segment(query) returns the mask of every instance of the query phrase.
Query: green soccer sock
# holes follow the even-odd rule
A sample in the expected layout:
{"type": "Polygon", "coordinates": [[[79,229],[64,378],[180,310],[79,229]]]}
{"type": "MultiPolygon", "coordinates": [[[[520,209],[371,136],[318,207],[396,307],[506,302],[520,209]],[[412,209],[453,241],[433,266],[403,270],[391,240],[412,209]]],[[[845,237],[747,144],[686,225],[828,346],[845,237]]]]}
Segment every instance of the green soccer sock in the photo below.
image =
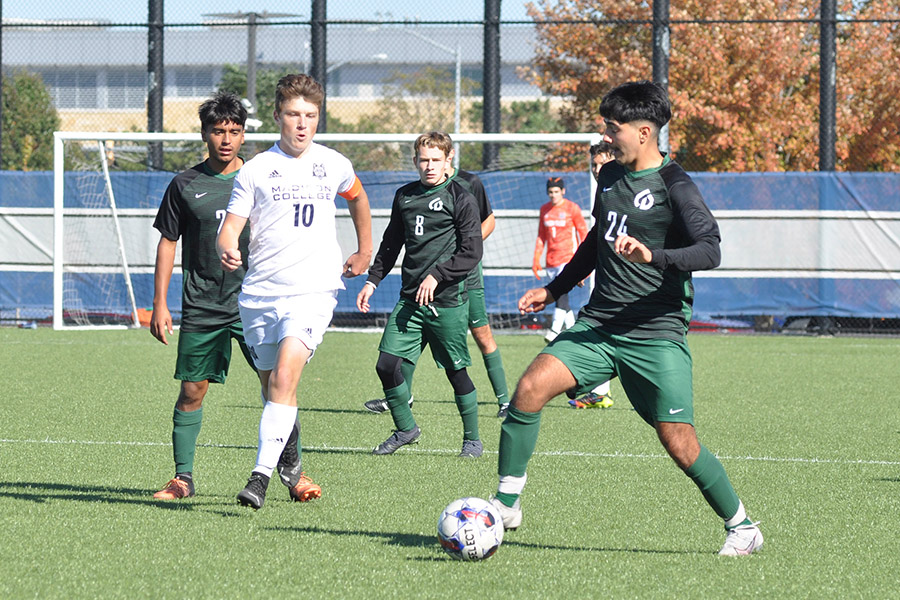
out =
{"type": "Polygon", "coordinates": [[[197,440],[201,429],[202,419],[202,407],[196,411],[186,412],[175,409],[173,416],[173,428],[172,433],[173,451],[176,473],[192,472],[197,440]]]}
{"type": "Polygon", "coordinates": [[[396,387],[384,390],[385,396],[396,428],[401,431],[410,431],[415,428],[416,423],[408,403],[409,397],[409,389],[405,381],[396,387]]]}
{"type": "Polygon", "coordinates": [[[484,364],[495,395],[496,395],[499,406],[509,402],[508,389],[502,360],[499,348],[493,352],[483,355],[484,364]]]}
{"type": "Polygon", "coordinates": [[[525,475],[527,464],[535,449],[540,427],[541,412],[529,412],[521,411],[511,405],[508,414],[501,427],[501,433],[499,449],[498,473],[501,477],[506,476],[521,477],[525,475]]]}
{"type": "Polygon", "coordinates": [[[400,368],[401,372],[408,390],[409,397],[413,397],[412,386],[413,376],[416,368],[416,364],[405,359],[403,359],[400,368]]]}
{"type": "Polygon", "coordinates": [[[729,480],[724,468],[718,459],[701,444],[699,457],[685,472],[694,482],[698,487],[706,500],[720,518],[724,520],[731,518],[737,512],[740,505],[740,501],[729,480]]]}
{"type": "Polygon", "coordinates": [[[477,391],[473,389],[473,391],[463,395],[455,395],[455,401],[463,423],[463,440],[479,440],[477,405],[477,391]]]}

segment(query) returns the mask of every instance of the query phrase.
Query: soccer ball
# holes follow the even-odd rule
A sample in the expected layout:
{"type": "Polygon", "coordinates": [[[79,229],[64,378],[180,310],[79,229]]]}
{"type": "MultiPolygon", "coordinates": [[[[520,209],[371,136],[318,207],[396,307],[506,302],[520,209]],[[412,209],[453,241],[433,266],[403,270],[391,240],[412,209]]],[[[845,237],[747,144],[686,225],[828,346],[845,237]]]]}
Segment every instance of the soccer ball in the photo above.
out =
{"type": "Polygon", "coordinates": [[[438,521],[438,539],[443,550],[457,560],[475,561],[486,559],[493,555],[502,542],[504,531],[502,520],[494,506],[484,499],[473,497],[469,497],[452,501],[442,512],[438,521]]]}

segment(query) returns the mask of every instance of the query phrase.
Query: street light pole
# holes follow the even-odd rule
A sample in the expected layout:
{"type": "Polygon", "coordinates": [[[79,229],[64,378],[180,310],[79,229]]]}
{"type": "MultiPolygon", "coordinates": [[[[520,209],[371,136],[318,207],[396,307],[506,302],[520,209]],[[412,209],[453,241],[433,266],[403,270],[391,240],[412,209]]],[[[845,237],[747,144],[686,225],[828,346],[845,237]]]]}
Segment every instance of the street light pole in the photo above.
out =
{"type": "MultiPolygon", "coordinates": [[[[435,41],[412,29],[408,29],[408,33],[435,47],[453,55],[455,59],[455,101],[454,124],[454,134],[460,133],[461,123],[461,53],[459,43],[455,49],[435,41]]],[[[459,146],[459,142],[454,141],[454,167],[458,169],[460,157],[459,146]]]]}

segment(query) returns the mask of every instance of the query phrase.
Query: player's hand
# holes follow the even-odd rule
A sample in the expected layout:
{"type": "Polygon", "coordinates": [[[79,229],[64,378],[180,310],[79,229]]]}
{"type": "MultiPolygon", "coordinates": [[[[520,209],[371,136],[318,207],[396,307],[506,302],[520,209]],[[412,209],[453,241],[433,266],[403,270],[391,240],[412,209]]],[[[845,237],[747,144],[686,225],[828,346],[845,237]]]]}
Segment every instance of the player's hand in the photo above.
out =
{"type": "Polygon", "coordinates": [[[614,251],[630,262],[644,264],[649,263],[652,258],[652,252],[642,243],[630,236],[625,235],[621,235],[616,238],[614,245],[614,251]]]}
{"type": "Polygon", "coordinates": [[[349,257],[343,266],[343,277],[348,278],[352,278],[367,272],[370,265],[371,256],[371,252],[367,253],[356,252],[349,257]]]}
{"type": "Polygon", "coordinates": [[[584,287],[586,283],[587,279],[580,280],[577,284],[578,287],[584,287]]]}
{"type": "Polygon", "coordinates": [[[427,305],[434,300],[434,292],[438,283],[434,276],[428,274],[418,288],[416,296],[416,301],[420,306],[427,305]]]}
{"type": "Polygon", "coordinates": [[[532,267],[532,271],[537,280],[541,280],[540,273],[541,268],[539,264],[534,264],[532,267]]]}
{"type": "Polygon", "coordinates": [[[369,301],[375,290],[374,285],[366,283],[360,291],[357,297],[356,304],[359,311],[363,313],[369,312],[370,308],[369,301]]]}
{"type": "Polygon", "coordinates": [[[240,250],[238,248],[234,248],[223,251],[220,258],[223,269],[230,272],[234,271],[242,266],[242,259],[240,250]]]}
{"type": "Polygon", "coordinates": [[[542,311],[546,306],[554,301],[554,299],[547,289],[542,287],[528,290],[518,301],[518,308],[521,314],[538,312],[542,311]]]}
{"type": "Polygon", "coordinates": [[[166,307],[154,307],[151,317],[150,324],[151,334],[163,344],[168,345],[166,335],[166,331],[170,335],[174,334],[170,312],[166,307]]]}

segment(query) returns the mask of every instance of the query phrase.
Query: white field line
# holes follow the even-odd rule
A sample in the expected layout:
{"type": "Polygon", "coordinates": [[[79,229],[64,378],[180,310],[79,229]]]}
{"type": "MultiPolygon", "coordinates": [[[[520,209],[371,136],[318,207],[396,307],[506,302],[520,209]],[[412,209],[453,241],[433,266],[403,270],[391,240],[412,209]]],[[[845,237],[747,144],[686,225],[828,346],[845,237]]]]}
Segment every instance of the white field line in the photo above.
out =
{"type": "MultiPolygon", "coordinates": [[[[715,455],[721,460],[732,461],[747,461],[785,463],[800,463],[846,465],[875,465],[898,466],[900,461],[878,460],[805,458],[800,457],[746,456],[715,455]]],[[[52,440],[48,438],[43,440],[35,439],[0,439],[0,444],[52,444],[134,446],[159,447],[172,447],[171,442],[102,441],[82,440],[52,440]]],[[[651,459],[665,459],[670,460],[667,454],[616,453],[606,453],[571,451],[544,451],[533,453],[537,456],[548,456],[600,458],[651,459]]],[[[371,452],[371,447],[321,446],[303,446],[302,451],[371,452]]],[[[407,448],[403,453],[444,454],[458,454],[458,450],[450,449],[433,449],[407,448]]],[[[255,450],[257,446],[230,444],[216,444],[208,442],[198,443],[198,447],[236,449],[250,449],[255,450]]],[[[484,450],[485,454],[497,454],[496,451],[484,450]]]]}

